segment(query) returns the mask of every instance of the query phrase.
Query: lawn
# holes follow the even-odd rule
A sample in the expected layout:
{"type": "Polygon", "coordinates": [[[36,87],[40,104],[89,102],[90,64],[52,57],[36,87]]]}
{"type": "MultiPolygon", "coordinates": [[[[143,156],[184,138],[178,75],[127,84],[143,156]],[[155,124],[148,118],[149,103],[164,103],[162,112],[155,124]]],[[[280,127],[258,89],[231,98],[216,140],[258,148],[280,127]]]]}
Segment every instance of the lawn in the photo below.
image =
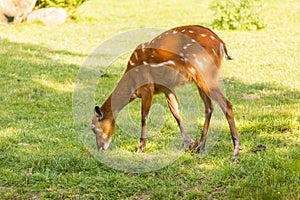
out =
{"type": "MultiPolygon", "coordinates": [[[[91,0],[77,10],[77,20],[54,26],[45,26],[40,23],[25,23],[15,26],[0,26],[0,186],[0,199],[194,199],[300,199],[300,54],[300,2],[295,0],[268,0],[263,3],[262,15],[267,25],[265,29],[257,31],[230,31],[214,30],[226,43],[230,55],[236,59],[222,62],[222,82],[225,93],[234,105],[235,118],[243,149],[236,161],[231,158],[233,149],[228,127],[224,118],[218,108],[213,115],[206,151],[202,153],[181,152],[170,161],[160,160],[163,166],[153,170],[146,170],[147,160],[142,160],[141,167],[142,171],[124,171],[115,165],[147,158],[154,166],[159,162],[146,156],[160,151],[179,135],[175,121],[167,109],[163,96],[156,96],[154,106],[150,116],[148,149],[142,156],[134,154],[138,146],[140,119],[139,101],[135,101],[128,109],[130,120],[123,114],[117,121],[118,125],[112,143],[111,151],[96,153],[92,150],[96,147],[94,141],[86,140],[81,135],[86,134],[88,138],[93,138],[93,133],[89,130],[91,121],[78,125],[74,99],[76,95],[74,85],[78,81],[77,77],[89,54],[106,40],[124,32],[140,28],[161,28],[165,29],[188,24],[198,24],[209,26],[213,19],[212,12],[209,8],[210,1],[134,1],[96,1],[91,0]],[[124,127],[134,133],[128,137],[124,131],[124,127]],[[256,152],[258,145],[262,145],[266,148],[256,152]],[[105,163],[100,159],[105,155],[105,163]],[[164,116],[163,121],[157,116],[164,116]]],[[[125,70],[129,53],[120,57],[112,63],[98,83],[90,110],[86,110],[81,116],[92,118],[94,104],[100,105],[108,96],[125,70]]],[[[198,136],[204,119],[202,106],[200,100],[195,107],[200,110],[195,115],[185,118],[187,128],[194,139],[198,136]]],[[[183,107],[186,88],[181,95],[183,107]]]]}

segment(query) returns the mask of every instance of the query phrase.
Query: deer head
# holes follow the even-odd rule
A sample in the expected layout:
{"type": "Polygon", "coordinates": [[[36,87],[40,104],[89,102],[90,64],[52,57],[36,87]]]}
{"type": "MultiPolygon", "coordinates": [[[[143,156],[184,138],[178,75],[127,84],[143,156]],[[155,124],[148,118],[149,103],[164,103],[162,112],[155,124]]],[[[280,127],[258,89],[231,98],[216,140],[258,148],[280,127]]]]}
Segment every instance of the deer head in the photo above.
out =
{"type": "Polygon", "coordinates": [[[98,106],[96,106],[94,110],[94,115],[92,121],[92,129],[95,134],[96,138],[97,146],[98,150],[105,150],[109,147],[113,133],[114,133],[115,125],[115,120],[113,119],[108,115],[107,116],[102,112],[98,106]]]}

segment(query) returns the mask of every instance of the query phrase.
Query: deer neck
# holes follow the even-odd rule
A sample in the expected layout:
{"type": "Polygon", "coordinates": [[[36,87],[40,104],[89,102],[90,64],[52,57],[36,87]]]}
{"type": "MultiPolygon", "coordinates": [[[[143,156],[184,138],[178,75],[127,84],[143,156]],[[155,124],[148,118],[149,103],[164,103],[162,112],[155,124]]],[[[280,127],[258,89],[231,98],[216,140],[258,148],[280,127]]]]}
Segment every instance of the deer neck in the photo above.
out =
{"type": "Polygon", "coordinates": [[[105,118],[109,118],[113,120],[115,120],[117,117],[119,113],[131,100],[132,93],[130,90],[131,87],[130,86],[132,81],[125,80],[121,79],[114,90],[110,95],[108,98],[101,107],[101,110],[104,114],[105,118]]]}

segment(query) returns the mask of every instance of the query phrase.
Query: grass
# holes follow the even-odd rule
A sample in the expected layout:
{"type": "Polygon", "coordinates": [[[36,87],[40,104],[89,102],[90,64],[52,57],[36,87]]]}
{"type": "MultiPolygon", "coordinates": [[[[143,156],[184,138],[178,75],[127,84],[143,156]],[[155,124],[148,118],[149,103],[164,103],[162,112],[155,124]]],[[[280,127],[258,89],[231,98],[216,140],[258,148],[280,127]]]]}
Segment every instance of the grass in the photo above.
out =
{"type": "MultiPolygon", "coordinates": [[[[207,1],[162,2],[154,1],[97,2],[89,1],[88,4],[78,10],[78,21],[56,26],[45,26],[39,23],[26,23],[16,26],[0,27],[0,117],[0,199],[194,199],[300,199],[300,91],[299,48],[300,44],[299,29],[299,1],[264,1],[263,14],[267,27],[260,31],[216,31],[227,44],[229,52],[236,60],[225,61],[222,68],[223,85],[227,96],[233,103],[237,126],[243,146],[238,162],[231,159],[232,146],[227,125],[217,109],[212,118],[212,122],[221,121],[221,130],[216,138],[213,128],[209,134],[211,148],[202,154],[184,153],[173,163],[159,170],[143,173],[128,173],[116,170],[100,162],[93,157],[88,146],[84,145],[77,127],[73,120],[72,103],[73,87],[78,71],[89,53],[104,41],[118,33],[136,28],[151,27],[168,28],[185,24],[198,24],[209,25],[213,18],[207,1]],[[252,149],[261,144],[267,146],[265,150],[254,153],[252,149]],[[259,99],[243,100],[244,95],[257,95],[259,99]]],[[[155,132],[156,121],[153,113],[153,123],[148,153],[157,151],[178,133],[176,124],[166,109],[166,122],[155,132]],[[166,142],[158,143],[166,137],[166,142]]],[[[103,80],[108,87],[104,90],[97,89],[95,100],[99,105],[113,88],[125,69],[125,56],[116,61],[103,80]]],[[[112,141],[121,149],[132,152],[136,150],[138,143],[137,136],[128,137],[122,130],[122,125],[127,123],[119,120],[119,125],[112,141]]],[[[132,120],[139,120],[138,101],[130,109],[132,120]]],[[[164,106],[162,97],[156,96],[156,102],[164,106]]],[[[161,107],[156,107],[152,113],[161,111],[161,107]]],[[[203,115],[195,123],[203,121],[203,115]]],[[[92,115],[92,111],[82,115],[92,115]]],[[[194,138],[196,133],[191,132],[194,138]]]]}

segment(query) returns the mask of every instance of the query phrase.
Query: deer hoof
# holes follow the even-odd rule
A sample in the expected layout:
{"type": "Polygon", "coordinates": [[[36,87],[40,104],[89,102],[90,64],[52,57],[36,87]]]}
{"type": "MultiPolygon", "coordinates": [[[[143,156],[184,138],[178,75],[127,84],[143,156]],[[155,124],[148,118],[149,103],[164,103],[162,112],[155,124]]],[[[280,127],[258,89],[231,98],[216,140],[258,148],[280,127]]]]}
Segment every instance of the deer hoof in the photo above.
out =
{"type": "Polygon", "coordinates": [[[238,156],[240,150],[242,149],[241,146],[237,145],[239,146],[235,146],[233,156],[234,158],[238,156]]]}
{"type": "Polygon", "coordinates": [[[140,145],[137,151],[137,153],[142,153],[144,150],[146,146],[146,139],[144,138],[140,138],[140,145]]]}
{"type": "Polygon", "coordinates": [[[195,150],[198,145],[198,142],[193,140],[191,141],[190,141],[188,145],[187,144],[188,150],[193,151],[195,150]]]}
{"type": "Polygon", "coordinates": [[[200,151],[204,151],[205,147],[205,142],[199,142],[201,143],[197,143],[197,145],[195,147],[193,152],[195,152],[199,153],[200,151]]]}
{"type": "Polygon", "coordinates": [[[143,152],[143,148],[139,147],[137,151],[137,153],[142,153],[143,152]]]}
{"type": "Polygon", "coordinates": [[[137,153],[142,153],[145,149],[145,145],[140,145],[137,151],[137,153]]]}

